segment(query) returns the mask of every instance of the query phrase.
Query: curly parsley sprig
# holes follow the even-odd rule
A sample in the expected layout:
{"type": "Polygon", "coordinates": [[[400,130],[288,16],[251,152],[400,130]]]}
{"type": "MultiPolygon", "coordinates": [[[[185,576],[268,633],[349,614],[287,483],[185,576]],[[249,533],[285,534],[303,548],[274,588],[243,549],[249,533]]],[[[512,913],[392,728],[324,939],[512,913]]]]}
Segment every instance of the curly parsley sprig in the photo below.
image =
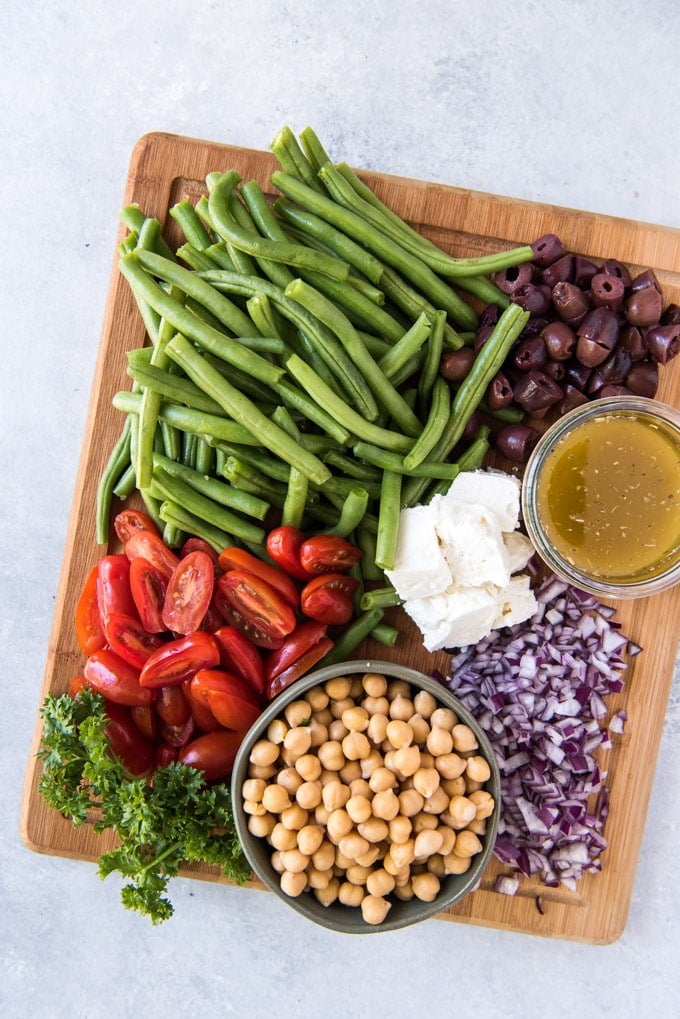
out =
{"type": "Polygon", "coordinates": [[[75,697],[47,695],[40,710],[43,730],[38,756],[43,766],[38,789],[47,803],[79,827],[91,820],[95,831],[114,830],[120,845],[99,857],[98,870],[102,879],[117,871],[127,882],[121,890],[122,905],[149,917],[157,925],[173,915],[173,907],[166,894],[168,883],[183,862],[207,863],[219,867],[225,876],[241,884],[250,876],[250,870],[234,830],[230,791],[226,784],[206,785],[200,771],[178,762],[155,770],[152,785],[145,778],[132,776],[119,759],[113,756],[106,734],[107,721],[103,697],[86,688],[75,697]]]}

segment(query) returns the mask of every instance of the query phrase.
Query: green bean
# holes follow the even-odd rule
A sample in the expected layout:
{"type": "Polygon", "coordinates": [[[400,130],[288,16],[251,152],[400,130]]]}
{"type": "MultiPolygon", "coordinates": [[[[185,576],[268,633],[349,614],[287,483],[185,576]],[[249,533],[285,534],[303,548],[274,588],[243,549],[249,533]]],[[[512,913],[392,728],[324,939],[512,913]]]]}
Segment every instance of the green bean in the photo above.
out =
{"type": "Polygon", "coordinates": [[[372,330],[385,340],[393,342],[399,339],[404,331],[404,326],[381,305],[354,286],[351,278],[344,282],[333,281],[321,274],[309,271],[303,271],[300,276],[340,306],[355,327],[372,330]]]}
{"type": "Polygon", "coordinates": [[[189,511],[181,505],[170,500],[165,500],[160,505],[159,515],[166,524],[207,541],[218,554],[225,548],[239,543],[235,537],[221,529],[212,525],[189,511]]]}
{"type": "Polygon", "coordinates": [[[370,631],[370,637],[385,646],[394,647],[399,637],[399,632],[396,627],[383,623],[379,623],[370,631]]]}
{"type": "Polygon", "coordinates": [[[344,474],[357,480],[368,481],[380,481],[381,477],[381,473],[378,469],[361,463],[356,459],[343,453],[336,449],[329,449],[322,457],[326,464],[339,470],[344,474]]]}
{"type": "MultiPolygon", "coordinates": [[[[148,252],[135,252],[119,261],[121,274],[127,279],[135,293],[139,294],[179,331],[215,355],[270,384],[276,383],[282,372],[257,354],[209,326],[175,300],[153,281],[146,269],[183,288],[188,286],[195,294],[203,294],[203,282],[199,275],[148,252]]],[[[245,321],[239,330],[237,318],[232,315],[232,330],[243,335],[255,331],[255,327],[248,317],[243,315],[245,321]]],[[[242,316],[240,310],[228,300],[229,305],[242,316]]]]}
{"type": "Polygon", "coordinates": [[[369,502],[369,494],[365,487],[353,487],[349,491],[342,505],[338,522],[328,532],[341,537],[348,538],[361,523],[367,513],[369,502]]]}
{"type": "MultiPolygon", "coordinates": [[[[119,210],[118,217],[127,229],[139,235],[148,217],[145,214],[137,203],[131,203],[119,210]]],[[[170,246],[165,240],[160,232],[156,239],[156,245],[159,253],[170,259],[174,259],[175,255],[170,246]]]]}
{"type": "Polygon", "coordinates": [[[236,271],[236,267],[227,247],[224,241],[218,241],[205,250],[205,254],[220,268],[230,271],[236,271]]]}
{"type": "Polygon", "coordinates": [[[400,429],[408,435],[417,437],[422,427],[418,419],[369,353],[350,321],[334,303],[302,280],[297,279],[285,291],[286,295],[291,297],[313,314],[336,335],[348,355],[362,374],[375,398],[389,413],[400,429]]]}
{"type": "Polygon", "coordinates": [[[383,470],[388,470],[403,474],[413,478],[445,479],[452,480],[458,475],[459,469],[456,464],[445,461],[439,462],[427,460],[407,471],[404,465],[404,459],[397,454],[368,443],[360,441],[353,445],[353,451],[356,457],[383,470]]]}
{"type": "Polygon", "coordinates": [[[99,480],[96,503],[96,535],[98,544],[105,544],[108,540],[109,535],[110,515],[113,496],[113,490],[121,475],[130,464],[130,437],[132,429],[132,422],[129,414],[125,420],[120,434],[113,448],[99,480]]]}
{"type": "Polygon", "coordinates": [[[328,437],[342,446],[350,445],[352,433],[334,418],[321,406],[300,389],[285,380],[281,380],[274,387],[275,391],[286,405],[296,410],[326,433],[328,437]]]}
{"type": "MultiPolygon", "coordinates": [[[[163,400],[159,410],[159,419],[182,431],[188,431],[198,435],[208,435],[225,441],[251,445],[260,445],[259,440],[248,427],[226,417],[208,413],[189,407],[163,400]]],[[[112,402],[115,408],[125,413],[140,414],[142,395],[128,391],[119,391],[114,396],[112,402]]]]}
{"type": "MultiPolygon", "coordinates": [[[[390,268],[386,267],[381,280],[381,286],[388,300],[409,317],[413,321],[424,313],[432,320],[437,310],[444,310],[438,308],[404,280],[397,272],[390,268]]],[[[444,345],[449,349],[456,350],[464,345],[463,334],[457,330],[446,320],[444,326],[444,345]]]]}
{"type": "Polygon", "coordinates": [[[316,667],[320,668],[341,663],[347,660],[351,654],[359,645],[383,619],[384,613],[381,609],[372,609],[355,618],[336,640],[333,647],[316,667]]]}
{"type": "Polygon", "coordinates": [[[180,437],[181,433],[178,429],[159,418],[159,429],[162,439],[162,450],[165,456],[172,460],[178,460],[180,456],[180,437]]]}
{"type": "Polygon", "coordinates": [[[283,507],[287,492],[287,486],[278,485],[255,468],[245,462],[233,456],[227,456],[223,469],[224,476],[236,488],[266,500],[279,509],[283,507]]]}
{"type": "Polygon", "coordinates": [[[346,279],[349,271],[349,265],[333,256],[326,256],[319,252],[304,246],[254,236],[239,226],[230,207],[229,199],[235,187],[241,182],[242,178],[234,169],[224,174],[209,174],[206,181],[209,193],[208,200],[209,213],[217,231],[235,247],[253,257],[266,259],[287,265],[316,269],[338,279],[346,279]]]}
{"type": "Polygon", "coordinates": [[[375,608],[383,609],[396,606],[403,604],[403,600],[392,585],[386,586],[365,591],[360,600],[360,608],[365,611],[375,608]]]}
{"type": "Polygon", "coordinates": [[[440,375],[435,381],[432,391],[432,397],[429,415],[420,435],[413,447],[404,457],[404,467],[407,472],[422,463],[440,439],[449,418],[451,403],[449,383],[440,375]]]}
{"type": "Polygon", "coordinates": [[[378,528],[376,546],[375,563],[381,569],[386,570],[393,569],[396,551],[401,498],[402,474],[384,469],[379,505],[378,528]]]}
{"type": "Polygon", "coordinates": [[[203,271],[214,268],[219,268],[219,264],[205,251],[200,250],[188,242],[186,242],[177,249],[177,255],[181,260],[189,265],[192,270],[199,271],[203,271]]]}
{"type": "Polygon", "coordinates": [[[317,135],[311,127],[307,125],[300,133],[300,141],[303,149],[312,167],[317,174],[320,167],[329,161],[329,157],[322,145],[317,135]]]}
{"type": "Polygon", "coordinates": [[[269,502],[236,489],[214,477],[207,477],[196,470],[174,461],[161,454],[155,453],[153,460],[154,466],[163,469],[166,474],[178,479],[202,495],[227,508],[261,521],[265,519],[270,507],[269,502]]]}
{"type": "Polygon", "coordinates": [[[319,377],[295,354],[286,360],[286,368],[304,390],[338,422],[358,437],[389,449],[406,452],[412,447],[413,440],[405,435],[376,426],[365,420],[343,401],[336,397],[319,377]]]}
{"type": "Polygon", "coordinates": [[[378,365],[388,378],[392,378],[406,362],[419,351],[430,335],[432,323],[424,312],[419,317],[385,355],[379,360],[378,365]]]}
{"type": "Polygon", "coordinates": [[[430,333],[427,344],[425,357],[419,377],[417,394],[422,406],[427,406],[436,380],[439,376],[441,359],[443,348],[444,330],[446,315],[443,310],[437,310],[432,317],[430,333]]]}
{"type": "MultiPolygon", "coordinates": [[[[461,472],[475,470],[482,466],[486,455],[490,447],[489,437],[490,429],[484,425],[480,427],[476,437],[465,452],[455,462],[461,472]]],[[[450,482],[440,481],[432,486],[424,501],[429,503],[435,495],[445,495],[450,487],[450,482]]]]}
{"type": "Polygon", "coordinates": [[[178,477],[171,475],[161,467],[155,467],[149,489],[154,497],[176,503],[197,517],[217,528],[245,540],[260,543],[264,541],[265,535],[264,529],[204,495],[178,477]]]}
{"type": "Polygon", "coordinates": [[[282,506],[281,519],[282,525],[290,525],[301,529],[306,509],[309,484],[308,479],[291,466],[286,495],[282,506]]]}
{"type": "MultiPolygon", "coordinates": [[[[137,486],[141,489],[147,488],[151,478],[154,442],[158,429],[159,414],[162,397],[158,390],[146,388],[143,392],[138,421],[136,458],[135,463],[137,486]]],[[[171,325],[164,318],[160,323],[157,342],[151,351],[149,367],[152,371],[162,371],[168,368],[171,363],[165,349],[174,331],[171,325]]],[[[175,299],[180,299],[181,295],[171,288],[171,296],[175,299]]]]}
{"type": "Polygon", "coordinates": [[[129,497],[135,489],[137,485],[137,475],[131,463],[123,472],[113,489],[113,494],[123,501],[129,497]]]}
{"type": "Polygon", "coordinates": [[[293,175],[298,177],[311,187],[321,191],[322,187],[316,176],[315,170],[304,152],[300,147],[296,138],[289,126],[285,125],[274,138],[270,145],[271,150],[278,160],[282,168],[293,175]]]}
{"type": "Polygon", "coordinates": [[[286,462],[271,456],[260,448],[256,447],[243,446],[238,444],[217,441],[213,443],[216,448],[220,448],[227,456],[232,456],[256,469],[261,474],[283,485],[288,483],[291,468],[286,462]]]}
{"type": "Polygon", "coordinates": [[[272,406],[276,403],[275,396],[270,387],[253,376],[248,374],[212,355],[208,351],[203,354],[207,363],[211,366],[230,383],[247,396],[254,400],[262,411],[269,413],[272,406]]]}
{"type": "Polygon", "coordinates": [[[456,278],[455,283],[459,289],[469,293],[480,300],[485,304],[495,304],[502,309],[508,306],[510,302],[510,298],[492,281],[482,276],[472,276],[466,277],[456,278]]]}
{"type": "Polygon", "coordinates": [[[194,207],[186,197],[170,207],[169,214],[179,226],[186,239],[192,246],[200,251],[205,251],[212,244],[213,240],[203,224],[194,207]]]}

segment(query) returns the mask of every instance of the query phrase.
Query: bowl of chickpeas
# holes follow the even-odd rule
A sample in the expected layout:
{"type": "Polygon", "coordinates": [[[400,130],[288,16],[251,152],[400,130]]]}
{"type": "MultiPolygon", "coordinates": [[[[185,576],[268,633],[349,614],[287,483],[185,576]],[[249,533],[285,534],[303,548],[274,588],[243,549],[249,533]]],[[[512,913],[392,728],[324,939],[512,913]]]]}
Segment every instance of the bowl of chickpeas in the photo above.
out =
{"type": "Polygon", "coordinates": [[[488,739],[471,714],[442,683],[415,670],[383,661],[359,660],[323,668],[300,679],[273,700],[243,739],[233,768],[231,786],[236,832],[252,870],[262,883],[303,916],[333,931],[362,934],[399,929],[444,912],[477,887],[493,851],[500,813],[500,781],[496,759],[488,739]]]}

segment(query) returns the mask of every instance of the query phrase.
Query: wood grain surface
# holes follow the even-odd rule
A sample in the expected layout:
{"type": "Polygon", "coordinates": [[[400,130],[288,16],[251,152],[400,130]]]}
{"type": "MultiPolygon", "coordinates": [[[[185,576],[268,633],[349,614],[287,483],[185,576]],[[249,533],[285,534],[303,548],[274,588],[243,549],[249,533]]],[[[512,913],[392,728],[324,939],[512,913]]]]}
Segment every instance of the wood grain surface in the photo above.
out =
{"type": "MultiPolygon", "coordinates": [[[[605,833],[609,841],[601,874],[583,877],[575,892],[548,888],[526,879],[515,897],[505,896],[492,891],[500,866],[494,859],[477,890],[439,918],[520,932],[606,944],[616,939],[625,928],[680,634],[680,589],[648,599],[619,604],[617,614],[627,635],[645,647],[627,671],[624,692],[609,700],[612,711],[624,706],[628,714],[626,729],[600,762],[609,772],[611,807],[605,833]]],[[[680,231],[657,226],[361,170],[360,175],[386,203],[443,248],[456,255],[479,254],[529,242],[546,232],[558,233],[567,248],[597,260],[616,257],[635,269],[654,268],[668,300],[680,302],[680,231]]],[[[122,415],[110,406],[113,393],[128,386],[126,352],[144,343],[144,330],[129,289],[117,271],[115,254],[46,662],[42,694],[36,680],[36,704],[48,691],[62,693],[83,663],[73,630],[74,606],[88,571],[107,548],[96,544],[94,520],[97,483],[122,423],[122,415]]],[[[195,201],[203,192],[207,173],[235,168],[245,180],[254,178],[270,193],[269,176],[276,165],[272,154],[160,133],[143,136],[134,148],[122,203],[138,202],[146,214],[158,218],[170,243],[178,239],[167,209],[184,196],[195,201]]],[[[41,733],[38,719],[26,775],[19,829],[26,845],[36,852],[93,861],[114,843],[106,836],[95,835],[90,825],[77,829],[45,805],[38,792],[39,768],[35,757],[41,733]]],[[[447,655],[425,653],[418,634],[396,609],[405,637],[392,649],[366,643],[358,655],[397,661],[426,672],[447,666],[447,655]]],[[[677,363],[663,372],[659,399],[680,406],[680,367],[677,363]]],[[[226,882],[214,867],[186,866],[181,874],[205,880],[226,882]]]]}

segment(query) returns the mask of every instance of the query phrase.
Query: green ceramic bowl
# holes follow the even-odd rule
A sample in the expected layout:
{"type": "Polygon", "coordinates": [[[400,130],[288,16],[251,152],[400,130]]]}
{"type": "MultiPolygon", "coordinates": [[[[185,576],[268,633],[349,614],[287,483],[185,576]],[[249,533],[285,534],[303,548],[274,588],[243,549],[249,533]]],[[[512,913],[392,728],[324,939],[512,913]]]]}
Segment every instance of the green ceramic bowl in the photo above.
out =
{"type": "Polygon", "coordinates": [[[357,660],[321,669],[303,677],[279,695],[267,708],[246,735],[237,755],[232,775],[231,786],[236,830],[247,859],[255,875],[288,906],[312,921],[328,929],[344,933],[367,934],[404,928],[441,913],[476,888],[492,854],[500,814],[500,781],[495,756],[487,737],[474,718],[450,692],[434,679],[414,670],[380,660],[357,660]],[[287,704],[303,697],[307,690],[332,678],[366,672],[382,673],[389,678],[407,681],[415,691],[422,689],[430,692],[442,706],[452,709],[461,721],[473,730],[477,738],[480,754],[486,758],[491,768],[491,776],[485,787],[495,799],[495,810],[487,822],[486,832],[481,838],[483,848],[472,860],[472,864],[466,873],[442,878],[440,892],[433,902],[425,902],[415,899],[404,902],[390,895],[392,906],[383,922],[376,925],[365,923],[360,908],[347,906],[337,902],[324,907],[309,890],[294,898],[282,893],[278,876],[270,862],[272,848],[265,838],[253,836],[248,829],[248,816],[243,809],[242,786],[248,772],[251,747],[265,736],[270,722],[282,715],[287,704]]]}

